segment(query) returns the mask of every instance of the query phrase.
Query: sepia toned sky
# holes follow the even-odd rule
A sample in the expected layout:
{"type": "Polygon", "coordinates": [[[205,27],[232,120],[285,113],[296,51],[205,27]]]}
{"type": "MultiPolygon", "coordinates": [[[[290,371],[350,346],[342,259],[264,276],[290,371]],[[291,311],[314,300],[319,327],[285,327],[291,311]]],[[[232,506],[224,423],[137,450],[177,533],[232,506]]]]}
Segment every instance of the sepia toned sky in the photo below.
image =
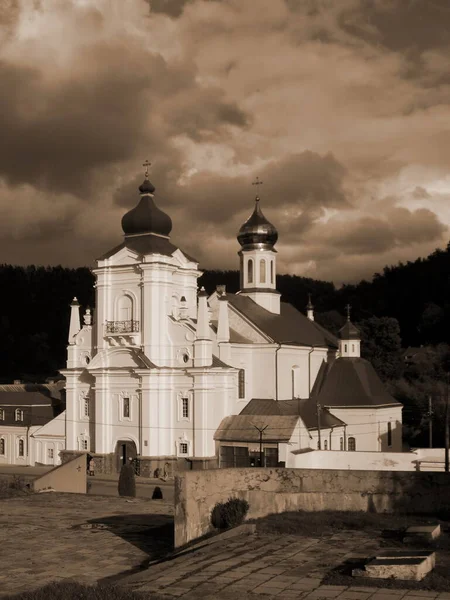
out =
{"type": "Polygon", "coordinates": [[[118,0],[0,0],[0,263],[87,265],[122,240],[121,216],[139,201],[137,188],[143,179],[142,163],[149,158],[156,203],[173,218],[171,241],[199,259],[201,268],[238,268],[236,231],[253,210],[255,189],[250,183],[259,175],[262,212],[279,229],[278,272],[331,280],[338,284],[370,277],[385,266],[423,256],[448,243],[450,213],[450,2],[444,0],[118,0]]]}

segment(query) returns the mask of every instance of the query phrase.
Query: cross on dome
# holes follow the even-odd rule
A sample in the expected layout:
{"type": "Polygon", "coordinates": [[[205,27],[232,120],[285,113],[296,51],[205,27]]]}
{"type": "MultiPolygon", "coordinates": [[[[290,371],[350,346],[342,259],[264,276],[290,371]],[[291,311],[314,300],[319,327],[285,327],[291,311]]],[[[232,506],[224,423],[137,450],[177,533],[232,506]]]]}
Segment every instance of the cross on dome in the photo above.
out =
{"type": "Polygon", "coordinates": [[[147,160],[143,163],[143,165],[141,166],[145,167],[145,178],[148,179],[149,171],[149,167],[150,167],[152,163],[147,160]]]}
{"type": "MultiPolygon", "coordinates": [[[[260,178],[257,176],[255,181],[251,183],[253,184],[251,185],[257,185],[255,186],[261,185],[264,183],[258,179],[260,178]]],[[[259,201],[260,199],[258,195],[256,195],[256,201],[259,201]]]]}
{"type": "Polygon", "coordinates": [[[350,304],[349,303],[345,306],[347,313],[347,321],[350,321],[350,314],[351,308],[352,308],[350,304]]]}

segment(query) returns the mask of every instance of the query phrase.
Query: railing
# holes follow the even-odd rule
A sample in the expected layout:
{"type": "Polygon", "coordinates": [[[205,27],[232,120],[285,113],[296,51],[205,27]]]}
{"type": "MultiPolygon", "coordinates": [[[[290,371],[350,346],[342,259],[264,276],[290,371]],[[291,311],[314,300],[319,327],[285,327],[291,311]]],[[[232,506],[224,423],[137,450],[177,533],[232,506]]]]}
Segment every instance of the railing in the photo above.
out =
{"type": "Polygon", "coordinates": [[[106,333],[115,333],[119,334],[124,333],[132,333],[139,332],[139,321],[130,320],[126,321],[106,321],[106,333]]]}

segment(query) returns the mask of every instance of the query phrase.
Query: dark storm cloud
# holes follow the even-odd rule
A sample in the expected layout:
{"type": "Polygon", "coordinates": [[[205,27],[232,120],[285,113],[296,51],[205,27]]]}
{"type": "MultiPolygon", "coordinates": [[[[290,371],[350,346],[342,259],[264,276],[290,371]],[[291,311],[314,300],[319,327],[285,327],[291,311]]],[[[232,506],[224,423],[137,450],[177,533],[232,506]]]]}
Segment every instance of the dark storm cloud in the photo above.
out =
{"type": "Polygon", "coordinates": [[[437,217],[432,211],[425,209],[411,211],[405,208],[397,207],[389,211],[386,219],[370,217],[365,217],[349,223],[328,224],[323,240],[345,254],[351,255],[382,254],[396,247],[419,244],[426,242],[440,241],[444,232],[448,229],[437,217]]]}

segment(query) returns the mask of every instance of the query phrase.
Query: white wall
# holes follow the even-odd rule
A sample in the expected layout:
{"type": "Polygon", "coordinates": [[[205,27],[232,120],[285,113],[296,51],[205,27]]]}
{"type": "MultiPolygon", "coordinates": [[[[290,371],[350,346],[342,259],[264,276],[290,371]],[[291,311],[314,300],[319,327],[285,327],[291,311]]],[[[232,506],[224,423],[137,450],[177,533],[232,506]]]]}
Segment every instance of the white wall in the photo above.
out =
{"type": "Polygon", "coordinates": [[[316,450],[299,454],[293,454],[288,464],[294,468],[316,469],[359,470],[414,471],[427,471],[444,470],[444,465],[442,453],[439,449],[428,454],[429,461],[423,459],[427,457],[426,450],[422,456],[418,451],[406,452],[372,452],[358,451],[354,452],[326,451],[320,451],[316,450]]]}

